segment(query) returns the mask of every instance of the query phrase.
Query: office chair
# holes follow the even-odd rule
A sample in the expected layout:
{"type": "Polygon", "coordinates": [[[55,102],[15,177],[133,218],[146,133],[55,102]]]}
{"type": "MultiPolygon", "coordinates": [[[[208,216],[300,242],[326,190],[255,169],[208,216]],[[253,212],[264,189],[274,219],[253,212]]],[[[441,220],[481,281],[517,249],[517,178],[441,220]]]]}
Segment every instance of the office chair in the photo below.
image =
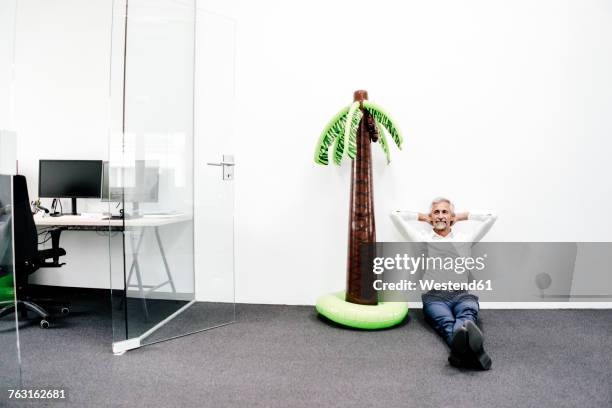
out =
{"type": "MultiPolygon", "coordinates": [[[[13,208],[15,268],[15,276],[17,292],[17,309],[22,318],[26,319],[29,311],[41,318],[40,323],[40,328],[48,328],[50,324],[48,320],[51,315],[41,304],[58,308],[63,315],[68,314],[70,305],[66,302],[47,299],[33,299],[28,277],[41,267],[50,268],[60,267],[65,264],[59,262],[60,257],[66,255],[66,251],[59,247],[59,242],[61,230],[57,229],[49,231],[51,235],[52,248],[38,251],[38,236],[30,204],[25,177],[21,175],[13,176],[13,208]]],[[[15,305],[11,304],[0,310],[0,318],[15,311],[15,305]]]]}

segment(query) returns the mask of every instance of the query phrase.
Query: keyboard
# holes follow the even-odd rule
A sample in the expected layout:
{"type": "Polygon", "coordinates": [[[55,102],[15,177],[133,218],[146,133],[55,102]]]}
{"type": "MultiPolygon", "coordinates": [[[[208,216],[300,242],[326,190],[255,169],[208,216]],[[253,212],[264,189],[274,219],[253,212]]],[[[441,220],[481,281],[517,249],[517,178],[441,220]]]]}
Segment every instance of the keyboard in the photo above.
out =
{"type": "Polygon", "coordinates": [[[111,216],[107,216],[102,218],[102,220],[121,220],[123,219],[123,215],[113,215],[111,216]]]}

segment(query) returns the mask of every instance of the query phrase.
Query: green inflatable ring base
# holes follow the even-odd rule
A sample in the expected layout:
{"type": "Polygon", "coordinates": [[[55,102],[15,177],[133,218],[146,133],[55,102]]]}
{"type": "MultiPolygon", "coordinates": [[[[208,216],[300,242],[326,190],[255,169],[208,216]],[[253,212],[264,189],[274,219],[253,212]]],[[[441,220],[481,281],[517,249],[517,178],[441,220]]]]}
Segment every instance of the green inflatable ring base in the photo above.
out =
{"type": "Polygon", "coordinates": [[[345,292],[342,291],[322,296],[318,299],[316,305],[316,309],[320,314],[333,321],[339,324],[355,328],[373,330],[387,328],[397,325],[404,320],[408,313],[408,304],[404,302],[381,302],[377,305],[363,305],[351,303],[345,301],[345,292]]]}

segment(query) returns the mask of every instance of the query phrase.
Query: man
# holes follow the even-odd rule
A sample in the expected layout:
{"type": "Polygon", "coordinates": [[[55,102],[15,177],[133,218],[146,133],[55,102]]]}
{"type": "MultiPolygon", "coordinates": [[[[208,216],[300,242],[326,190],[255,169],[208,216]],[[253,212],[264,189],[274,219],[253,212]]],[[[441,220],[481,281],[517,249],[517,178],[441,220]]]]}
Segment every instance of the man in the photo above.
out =
{"type": "MultiPolygon", "coordinates": [[[[454,206],[449,199],[441,197],[432,201],[429,215],[408,211],[393,211],[392,219],[406,238],[412,242],[428,242],[428,257],[438,257],[442,259],[449,257],[471,256],[471,247],[485,236],[497,218],[493,214],[483,215],[464,213],[455,213],[454,206]],[[456,222],[471,220],[479,222],[478,227],[470,233],[455,232],[452,228],[456,222]],[[415,221],[427,222],[432,229],[420,229],[415,221]]],[[[422,295],[423,311],[427,320],[451,348],[449,359],[450,364],[457,367],[467,367],[488,370],[493,362],[483,348],[484,336],[476,324],[479,310],[478,297],[463,290],[451,291],[431,290],[422,295]]],[[[436,282],[468,282],[468,273],[459,274],[452,270],[436,269],[425,269],[423,280],[432,280],[436,282]]]]}

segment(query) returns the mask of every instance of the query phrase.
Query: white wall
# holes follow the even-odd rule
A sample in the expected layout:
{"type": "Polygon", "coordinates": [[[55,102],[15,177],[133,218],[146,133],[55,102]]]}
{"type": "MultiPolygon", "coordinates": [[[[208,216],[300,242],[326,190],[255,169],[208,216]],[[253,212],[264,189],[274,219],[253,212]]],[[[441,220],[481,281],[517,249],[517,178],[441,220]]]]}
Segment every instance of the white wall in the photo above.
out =
{"type": "MultiPolygon", "coordinates": [[[[400,240],[387,215],[392,208],[424,209],[432,196],[443,194],[453,198],[460,210],[494,209],[501,216],[487,239],[503,241],[611,241],[612,219],[601,216],[602,204],[612,199],[612,188],[606,177],[612,170],[608,157],[612,124],[605,115],[612,110],[612,46],[612,7],[609,2],[506,1],[436,2],[352,1],[299,3],[266,0],[226,2],[209,0],[199,3],[205,9],[238,18],[236,86],[238,99],[236,154],[236,298],[238,302],[312,304],[319,295],[344,287],[348,214],[349,166],[324,168],[313,164],[314,145],[323,126],[336,111],[350,102],[354,89],[368,89],[371,99],[387,108],[404,132],[406,146],[401,153],[392,148],[392,164],[386,167],[381,150],[374,149],[375,193],[378,241],[400,240]]],[[[86,6],[71,0],[52,2],[25,0],[20,1],[18,60],[20,87],[20,152],[31,191],[35,191],[35,164],[43,151],[47,157],[65,157],[67,150],[80,158],[98,158],[105,141],[103,107],[107,92],[109,0],[90,1],[86,6]]],[[[96,245],[94,235],[81,245],[96,245]]],[[[76,267],[71,278],[81,285],[76,267]]]]}
{"type": "Polygon", "coordinates": [[[444,194],[455,200],[459,210],[494,209],[500,217],[487,239],[499,241],[611,241],[612,218],[605,216],[605,203],[612,201],[612,186],[607,177],[612,171],[610,159],[612,123],[608,118],[612,108],[612,4],[604,1],[469,1],[407,2],[388,1],[288,2],[271,1],[239,2],[238,74],[239,126],[237,196],[237,296],[240,301],[312,304],[317,296],[344,287],[350,173],[347,161],[341,168],[316,166],[311,159],[319,132],[332,115],[351,100],[354,89],[367,89],[372,100],[387,108],[404,132],[405,147],[402,152],[392,149],[392,165],[386,166],[379,148],[374,153],[375,200],[378,241],[401,240],[387,216],[393,208],[425,209],[431,197],[444,194]]]}

